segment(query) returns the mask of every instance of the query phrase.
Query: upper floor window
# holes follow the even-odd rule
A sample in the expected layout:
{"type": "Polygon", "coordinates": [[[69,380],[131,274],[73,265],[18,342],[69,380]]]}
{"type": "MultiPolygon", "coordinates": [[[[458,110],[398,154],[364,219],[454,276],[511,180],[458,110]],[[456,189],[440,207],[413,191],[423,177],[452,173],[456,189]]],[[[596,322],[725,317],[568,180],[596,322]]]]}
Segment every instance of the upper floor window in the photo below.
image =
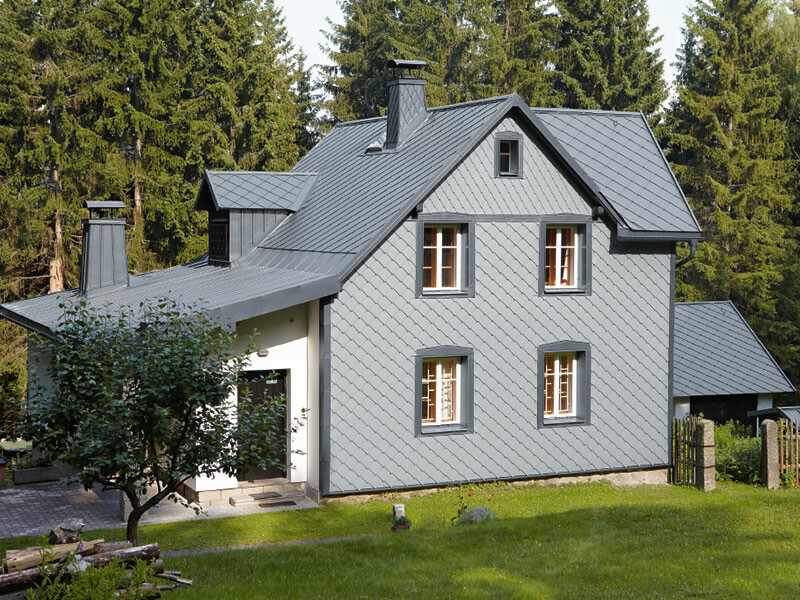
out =
{"type": "Polygon", "coordinates": [[[429,221],[437,215],[428,216],[424,215],[419,217],[418,234],[417,272],[416,297],[425,297],[472,296],[474,292],[474,222],[455,222],[446,219],[452,219],[452,215],[439,215],[444,221],[429,221]]]}
{"type": "Polygon", "coordinates": [[[522,174],[522,136],[514,132],[500,132],[496,134],[495,143],[495,177],[520,177],[522,174]]]}
{"type": "Polygon", "coordinates": [[[461,272],[461,260],[462,248],[460,227],[456,225],[426,225],[424,229],[423,256],[423,291],[440,290],[456,290],[460,288],[459,284],[461,272]]]}
{"type": "Polygon", "coordinates": [[[551,222],[546,218],[542,224],[540,232],[540,278],[539,291],[540,295],[564,293],[589,295],[591,291],[591,221],[582,217],[575,216],[574,219],[580,222],[551,222]]]}
{"type": "Polygon", "coordinates": [[[577,284],[578,250],[578,234],[576,226],[566,226],[554,225],[546,227],[545,278],[545,288],[575,288],[577,284]]]}

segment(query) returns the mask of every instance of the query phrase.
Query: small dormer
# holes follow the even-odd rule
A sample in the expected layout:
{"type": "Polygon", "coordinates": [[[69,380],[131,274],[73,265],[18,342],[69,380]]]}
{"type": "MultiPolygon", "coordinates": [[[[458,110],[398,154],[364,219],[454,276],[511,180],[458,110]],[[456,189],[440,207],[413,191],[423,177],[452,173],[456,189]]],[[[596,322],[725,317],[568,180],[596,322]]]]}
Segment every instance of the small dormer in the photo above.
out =
{"type": "Polygon", "coordinates": [[[248,254],[289,215],[297,211],[310,193],[317,178],[317,174],[297,173],[206,171],[195,204],[195,209],[208,211],[209,262],[224,265],[232,263],[248,254]]]}

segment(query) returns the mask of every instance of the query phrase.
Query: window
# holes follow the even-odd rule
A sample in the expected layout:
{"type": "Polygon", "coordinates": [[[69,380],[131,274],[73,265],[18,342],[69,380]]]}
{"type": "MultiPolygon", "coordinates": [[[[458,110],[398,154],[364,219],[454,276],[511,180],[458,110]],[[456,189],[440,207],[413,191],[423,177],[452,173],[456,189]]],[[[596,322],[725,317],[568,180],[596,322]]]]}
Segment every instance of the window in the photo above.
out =
{"type": "Polygon", "coordinates": [[[577,358],[574,352],[567,353],[545,353],[544,392],[545,396],[544,417],[563,416],[575,416],[575,379],[577,358]]]}
{"type": "Polygon", "coordinates": [[[576,226],[563,226],[555,225],[546,227],[545,276],[545,288],[575,288],[577,284],[577,243],[578,235],[576,226]]]}
{"type": "Polygon", "coordinates": [[[474,244],[475,226],[474,221],[458,222],[454,220],[454,215],[437,215],[422,215],[418,217],[418,236],[416,292],[416,298],[470,297],[474,296],[474,244]]]}
{"type": "Polygon", "coordinates": [[[423,253],[423,291],[444,290],[456,290],[460,288],[462,262],[461,258],[462,248],[460,227],[456,225],[425,225],[424,230],[423,253]]]}
{"type": "Polygon", "coordinates": [[[451,433],[463,433],[472,431],[472,395],[473,349],[449,346],[440,347],[418,350],[416,357],[417,394],[415,414],[415,430],[417,436],[432,434],[451,433]]]}
{"type": "Polygon", "coordinates": [[[547,217],[543,221],[541,230],[540,275],[539,295],[552,294],[568,294],[589,295],[591,291],[591,221],[586,217],[574,217],[582,222],[551,222],[547,217]]]}
{"type": "Polygon", "coordinates": [[[540,427],[554,425],[576,425],[589,423],[590,393],[590,348],[587,343],[565,341],[540,346],[538,350],[538,421],[540,427]]]}
{"type": "Polygon", "coordinates": [[[450,358],[427,359],[423,361],[422,388],[422,425],[437,425],[456,422],[459,399],[460,377],[460,358],[448,357],[450,358]]]}
{"type": "Polygon", "coordinates": [[[495,150],[495,177],[520,177],[522,174],[522,136],[514,132],[501,132],[496,135],[495,150]]]}

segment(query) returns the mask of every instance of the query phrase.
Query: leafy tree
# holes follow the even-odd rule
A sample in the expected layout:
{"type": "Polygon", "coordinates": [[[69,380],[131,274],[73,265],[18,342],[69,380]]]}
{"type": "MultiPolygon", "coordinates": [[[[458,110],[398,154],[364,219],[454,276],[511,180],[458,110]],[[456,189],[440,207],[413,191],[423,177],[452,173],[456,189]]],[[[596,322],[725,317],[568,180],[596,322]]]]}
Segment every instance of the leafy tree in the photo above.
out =
{"type": "Polygon", "coordinates": [[[765,0],[710,0],[693,7],[686,18],[685,41],[679,57],[678,94],[667,115],[668,157],[703,229],[707,241],[699,245],[696,258],[679,272],[678,297],[687,300],[732,299],[759,335],[780,360],[794,354],[792,339],[796,339],[796,319],[780,312],[781,291],[793,269],[794,245],[789,227],[795,210],[792,185],[793,163],[789,156],[789,136],[785,122],[778,118],[782,89],[771,64],[777,48],[770,24],[770,4],[765,0]]]}
{"type": "MultiPolygon", "coordinates": [[[[181,484],[190,478],[220,471],[243,478],[248,466],[280,467],[288,433],[283,423],[283,397],[256,402],[247,397],[239,400],[247,405],[248,419],[237,419],[228,398],[240,381],[247,357],[232,351],[235,335],[221,327],[205,311],[167,299],[160,299],[133,309],[94,308],[83,299],[67,307],[53,339],[39,338],[40,360],[48,359],[48,381],[40,381],[32,388],[22,414],[22,436],[53,459],[72,465],[85,488],[101,483],[104,490],[122,490],[133,507],[127,522],[127,539],[136,544],[140,515],[166,498],[176,498],[181,484]]],[[[291,432],[300,425],[295,421],[291,432]]]]}
{"type": "Polygon", "coordinates": [[[560,15],[555,66],[555,91],[562,96],[561,103],[568,108],[623,110],[640,110],[650,117],[655,115],[668,95],[660,52],[655,46],[661,38],[657,34],[657,28],[649,28],[649,13],[646,0],[553,0],[560,15]]]}

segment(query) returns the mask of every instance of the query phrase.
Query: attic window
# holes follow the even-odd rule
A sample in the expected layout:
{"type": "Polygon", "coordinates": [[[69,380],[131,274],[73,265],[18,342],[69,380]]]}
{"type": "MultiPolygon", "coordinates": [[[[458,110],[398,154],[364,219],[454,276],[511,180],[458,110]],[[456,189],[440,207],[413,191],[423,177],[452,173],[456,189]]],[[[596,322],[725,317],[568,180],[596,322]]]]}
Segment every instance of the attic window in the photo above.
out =
{"type": "Polygon", "coordinates": [[[209,227],[209,257],[211,260],[224,261],[228,261],[228,220],[223,218],[215,218],[210,220],[209,227]]]}
{"type": "Polygon", "coordinates": [[[522,139],[521,135],[514,132],[502,132],[497,134],[495,141],[495,177],[521,177],[522,173],[522,139]]]}

